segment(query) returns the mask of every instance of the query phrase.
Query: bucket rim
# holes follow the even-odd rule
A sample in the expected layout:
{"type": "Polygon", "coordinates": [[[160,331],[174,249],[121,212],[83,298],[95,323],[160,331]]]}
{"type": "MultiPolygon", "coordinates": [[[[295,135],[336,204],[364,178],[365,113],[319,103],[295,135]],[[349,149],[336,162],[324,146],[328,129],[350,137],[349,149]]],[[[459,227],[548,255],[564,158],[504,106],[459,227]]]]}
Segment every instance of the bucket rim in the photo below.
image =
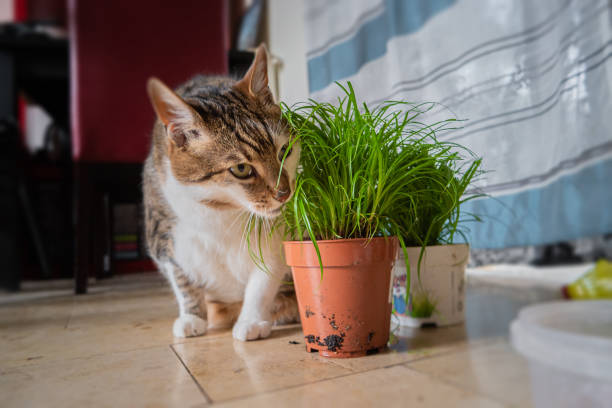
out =
{"type": "Polygon", "coordinates": [[[591,301],[561,301],[549,302],[528,306],[522,309],[517,317],[511,324],[510,330],[512,346],[521,354],[531,360],[582,376],[590,377],[601,381],[612,382],[612,330],[610,336],[590,333],[579,333],[569,330],[565,330],[545,324],[546,319],[564,317],[570,320],[583,317],[586,321],[590,321],[597,316],[612,316],[612,301],[604,300],[593,300],[591,301]]]}

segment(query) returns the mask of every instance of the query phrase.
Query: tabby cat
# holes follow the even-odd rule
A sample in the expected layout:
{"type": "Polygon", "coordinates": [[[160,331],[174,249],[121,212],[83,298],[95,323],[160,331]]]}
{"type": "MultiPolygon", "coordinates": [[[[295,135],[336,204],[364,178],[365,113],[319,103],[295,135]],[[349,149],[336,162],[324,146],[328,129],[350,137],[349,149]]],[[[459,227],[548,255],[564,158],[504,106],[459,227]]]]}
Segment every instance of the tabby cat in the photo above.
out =
{"type": "Polygon", "coordinates": [[[157,117],[152,134],[152,148],[144,166],[143,181],[146,239],[149,252],[173,289],[179,308],[179,317],[174,321],[173,334],[177,337],[202,336],[211,326],[220,326],[206,311],[227,312],[227,306],[243,302],[233,329],[233,337],[242,341],[268,337],[273,321],[286,321],[298,318],[295,297],[278,291],[288,271],[282,258],[280,232],[268,238],[262,247],[265,263],[271,272],[266,273],[255,265],[248,253],[245,241],[246,221],[253,215],[269,219],[279,215],[282,206],[291,196],[294,188],[299,149],[295,144],[288,152],[290,137],[279,107],[274,102],[268,83],[266,50],[262,45],[257,49],[253,63],[243,78],[237,81],[224,77],[197,76],[173,91],[156,78],[148,80],[147,89],[157,117]]]}

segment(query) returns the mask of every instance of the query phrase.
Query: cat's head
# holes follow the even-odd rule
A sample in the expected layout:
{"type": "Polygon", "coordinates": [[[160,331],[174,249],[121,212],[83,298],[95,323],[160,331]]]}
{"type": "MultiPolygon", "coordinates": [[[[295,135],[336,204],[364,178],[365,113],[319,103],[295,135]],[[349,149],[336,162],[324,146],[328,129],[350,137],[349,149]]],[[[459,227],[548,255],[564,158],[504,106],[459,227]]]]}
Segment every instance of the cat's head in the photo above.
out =
{"type": "Polygon", "coordinates": [[[266,49],[262,45],[257,49],[254,61],[245,76],[237,82],[216,79],[200,84],[196,82],[188,83],[179,91],[182,97],[153,77],[148,83],[148,93],[166,135],[163,147],[166,151],[172,175],[200,205],[218,209],[242,209],[261,216],[273,217],[279,214],[282,206],[291,196],[294,190],[296,170],[299,154],[299,145],[291,142],[288,126],[282,117],[280,108],[274,101],[268,83],[266,49]]]}

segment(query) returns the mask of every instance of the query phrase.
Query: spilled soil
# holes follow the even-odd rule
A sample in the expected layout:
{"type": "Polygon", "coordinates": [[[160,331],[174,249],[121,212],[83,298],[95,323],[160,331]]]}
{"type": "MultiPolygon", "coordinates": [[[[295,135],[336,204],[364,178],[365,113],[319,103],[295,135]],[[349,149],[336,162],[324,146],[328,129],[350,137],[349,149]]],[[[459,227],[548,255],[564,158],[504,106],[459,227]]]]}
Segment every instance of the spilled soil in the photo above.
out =
{"type": "Polygon", "coordinates": [[[315,344],[319,346],[327,347],[327,350],[332,351],[337,351],[341,349],[344,341],[345,333],[341,333],[340,335],[333,334],[326,337],[321,342],[320,336],[310,335],[305,336],[306,341],[311,344],[315,344]]]}
{"type": "Polygon", "coordinates": [[[344,341],[344,334],[341,335],[343,336],[335,335],[331,335],[327,336],[324,340],[324,343],[327,347],[329,351],[336,351],[341,349],[342,348],[342,344],[344,341]]]}

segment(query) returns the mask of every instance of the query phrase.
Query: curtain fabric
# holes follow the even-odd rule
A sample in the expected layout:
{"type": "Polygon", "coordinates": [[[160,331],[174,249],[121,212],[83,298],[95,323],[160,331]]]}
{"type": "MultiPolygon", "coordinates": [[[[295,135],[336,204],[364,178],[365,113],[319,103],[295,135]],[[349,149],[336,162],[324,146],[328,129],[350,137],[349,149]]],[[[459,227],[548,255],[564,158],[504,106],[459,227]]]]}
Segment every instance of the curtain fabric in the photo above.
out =
{"type": "Polygon", "coordinates": [[[461,128],[440,134],[438,139],[463,144],[481,157],[486,174],[473,187],[489,195],[465,204],[462,210],[482,216],[484,222],[470,224],[468,238],[474,248],[499,248],[542,244],[604,234],[612,232],[612,2],[607,0],[310,0],[305,3],[306,44],[310,95],[317,100],[335,102],[340,93],[333,81],[351,81],[360,99],[373,105],[389,99],[416,102],[438,102],[442,104],[429,113],[429,122],[454,116],[466,120],[461,128]]]}

